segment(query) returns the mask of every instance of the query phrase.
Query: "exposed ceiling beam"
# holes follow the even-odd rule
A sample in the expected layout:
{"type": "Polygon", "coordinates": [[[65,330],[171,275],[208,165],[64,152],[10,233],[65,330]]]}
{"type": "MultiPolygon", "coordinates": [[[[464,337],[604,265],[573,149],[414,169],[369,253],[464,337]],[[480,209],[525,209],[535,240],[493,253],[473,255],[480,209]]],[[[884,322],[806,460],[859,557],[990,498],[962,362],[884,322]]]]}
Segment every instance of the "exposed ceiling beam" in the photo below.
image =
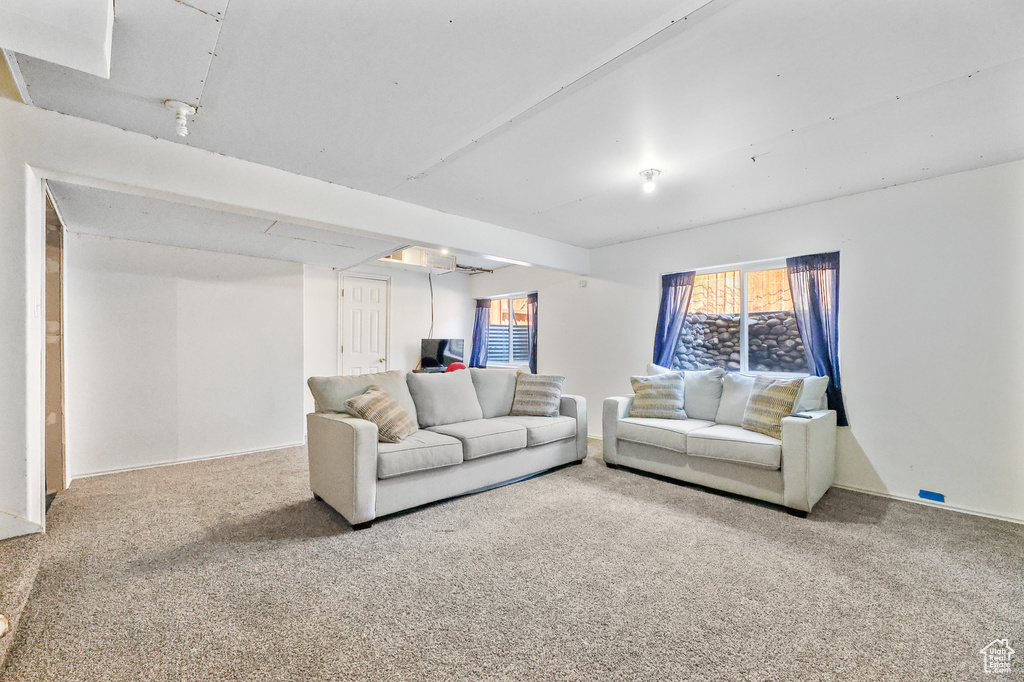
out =
{"type": "Polygon", "coordinates": [[[0,129],[6,136],[0,144],[0,159],[6,156],[35,169],[46,178],[313,227],[440,248],[449,247],[471,254],[494,256],[561,271],[584,273],[589,271],[589,252],[579,247],[392,199],[92,122],[3,100],[0,104],[0,129]]]}
{"type": "Polygon", "coordinates": [[[44,3],[33,0],[6,0],[0,7],[0,47],[104,78],[110,78],[112,34],[114,11],[113,0],[48,0],[44,3]]]}

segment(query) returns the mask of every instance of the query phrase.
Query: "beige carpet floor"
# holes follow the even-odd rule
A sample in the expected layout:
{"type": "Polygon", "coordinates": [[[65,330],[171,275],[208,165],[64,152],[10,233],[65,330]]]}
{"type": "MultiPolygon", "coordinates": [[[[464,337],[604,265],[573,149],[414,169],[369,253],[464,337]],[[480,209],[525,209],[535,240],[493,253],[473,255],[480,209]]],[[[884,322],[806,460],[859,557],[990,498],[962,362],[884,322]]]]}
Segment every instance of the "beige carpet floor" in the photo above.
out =
{"type": "Polygon", "coordinates": [[[0,669],[10,646],[14,638],[13,633],[17,627],[31,591],[42,559],[46,538],[41,533],[0,541],[0,615],[7,619],[8,628],[6,633],[0,632],[0,669]]]}
{"type": "MultiPolygon", "coordinates": [[[[53,503],[41,567],[2,673],[3,680],[734,680],[986,680],[979,650],[995,638],[1008,638],[1024,658],[1024,526],[833,489],[806,521],[770,506],[604,467],[598,458],[517,484],[380,520],[369,530],[357,532],[308,493],[304,450],[293,449],[78,480],[53,503]]],[[[1022,677],[1024,660],[1016,661],[1013,676],[1022,677]]]]}

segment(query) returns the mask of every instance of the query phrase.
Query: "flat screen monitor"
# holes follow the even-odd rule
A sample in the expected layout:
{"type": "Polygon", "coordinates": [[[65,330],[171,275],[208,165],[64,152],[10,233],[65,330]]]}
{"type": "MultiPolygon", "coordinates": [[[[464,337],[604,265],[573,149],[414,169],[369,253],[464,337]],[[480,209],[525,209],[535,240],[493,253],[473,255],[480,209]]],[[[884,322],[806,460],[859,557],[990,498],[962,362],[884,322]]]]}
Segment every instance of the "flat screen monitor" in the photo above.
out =
{"type": "Polygon", "coordinates": [[[427,371],[442,371],[454,362],[464,362],[464,339],[421,339],[421,368],[427,371]]]}

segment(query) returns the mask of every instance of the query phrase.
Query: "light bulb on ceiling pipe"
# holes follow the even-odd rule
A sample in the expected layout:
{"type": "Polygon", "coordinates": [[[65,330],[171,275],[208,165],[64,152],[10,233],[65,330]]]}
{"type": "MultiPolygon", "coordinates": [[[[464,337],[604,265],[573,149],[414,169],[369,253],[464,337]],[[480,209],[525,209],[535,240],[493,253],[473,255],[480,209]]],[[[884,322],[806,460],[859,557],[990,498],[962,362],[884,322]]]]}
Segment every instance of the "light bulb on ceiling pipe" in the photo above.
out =
{"type": "Polygon", "coordinates": [[[178,136],[184,137],[188,135],[188,116],[196,114],[197,110],[195,106],[176,100],[165,100],[163,105],[175,112],[175,117],[176,125],[175,130],[178,136]]]}
{"type": "Polygon", "coordinates": [[[644,178],[643,188],[645,193],[650,193],[654,192],[656,188],[656,184],[654,180],[661,172],[660,170],[652,168],[640,172],[640,176],[644,178]]]}

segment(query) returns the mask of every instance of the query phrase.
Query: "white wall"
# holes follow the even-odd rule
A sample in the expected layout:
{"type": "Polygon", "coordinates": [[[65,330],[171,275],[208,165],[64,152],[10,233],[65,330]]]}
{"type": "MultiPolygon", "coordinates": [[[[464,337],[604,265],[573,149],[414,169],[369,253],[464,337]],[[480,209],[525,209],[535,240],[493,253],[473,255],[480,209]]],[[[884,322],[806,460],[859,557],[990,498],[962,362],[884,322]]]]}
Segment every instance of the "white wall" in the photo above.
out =
{"type": "Polygon", "coordinates": [[[591,433],[600,436],[600,405],[605,396],[629,392],[628,376],[643,372],[652,355],[661,273],[834,250],[841,250],[841,370],[851,429],[841,429],[838,480],[841,485],[914,500],[921,489],[944,493],[948,506],[1024,521],[1024,445],[1019,432],[1024,420],[1024,288],[1024,161],[910,184],[595,250],[587,288],[578,287],[579,278],[518,267],[473,278],[472,294],[479,297],[533,288],[539,289],[541,371],[566,374],[566,391],[582,393],[587,398],[591,433]]]}
{"type": "Polygon", "coordinates": [[[66,370],[67,466],[71,478],[95,473],[297,444],[303,442],[303,272],[302,265],[70,233],[66,241],[66,370]]]}
{"type": "MultiPolygon", "coordinates": [[[[332,268],[320,266],[304,265],[303,270],[303,311],[304,323],[303,346],[304,350],[303,379],[313,376],[334,376],[340,373],[338,352],[339,348],[338,304],[339,298],[339,282],[337,272],[332,268]]],[[[304,382],[303,387],[303,415],[314,411],[314,399],[304,382]]]]}
{"type": "MultiPolygon", "coordinates": [[[[304,266],[305,290],[305,377],[338,375],[338,277],[347,275],[387,276],[390,281],[390,347],[388,369],[413,370],[419,361],[420,342],[430,331],[431,299],[428,275],[425,269],[387,264],[368,264],[341,272],[318,266],[304,266]]],[[[475,305],[469,294],[469,277],[462,273],[433,274],[434,310],[434,338],[464,338],[468,354],[471,341],[474,310],[475,305]]],[[[306,389],[304,407],[307,412],[313,411],[312,397],[306,389]]]]}
{"type": "MultiPolygon", "coordinates": [[[[69,233],[67,247],[67,361],[68,465],[71,478],[89,474],[302,443],[305,413],[314,410],[305,377],[338,374],[338,272],[332,269],[69,233]]],[[[426,270],[370,264],[342,274],[388,276],[391,282],[391,369],[413,369],[418,361],[420,341],[430,328],[430,291],[426,270]]],[[[466,274],[452,273],[433,276],[435,336],[471,339],[473,309],[466,274]]]]}

